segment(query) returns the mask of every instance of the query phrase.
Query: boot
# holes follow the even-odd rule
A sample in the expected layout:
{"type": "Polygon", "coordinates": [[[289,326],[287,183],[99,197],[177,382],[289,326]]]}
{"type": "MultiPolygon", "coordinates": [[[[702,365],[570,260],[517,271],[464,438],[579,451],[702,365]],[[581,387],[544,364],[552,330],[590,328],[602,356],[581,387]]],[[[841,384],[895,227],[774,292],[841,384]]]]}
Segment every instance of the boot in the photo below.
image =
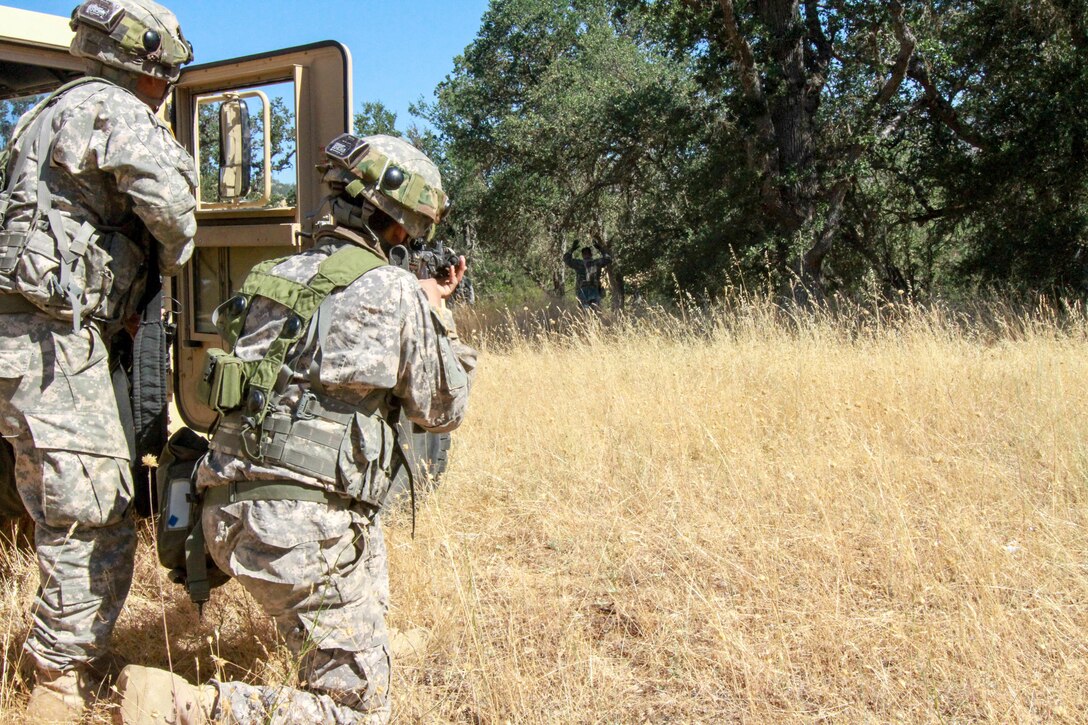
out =
{"type": "Polygon", "coordinates": [[[196,686],[167,671],[134,665],[128,665],[122,670],[117,680],[116,688],[120,696],[120,703],[113,716],[115,725],[207,725],[212,723],[218,692],[217,688],[210,685],[196,686]]]}
{"type": "Polygon", "coordinates": [[[87,680],[86,674],[80,670],[61,671],[38,668],[36,672],[36,684],[31,693],[26,713],[27,722],[55,725],[68,725],[78,723],[92,698],[87,680]]]}

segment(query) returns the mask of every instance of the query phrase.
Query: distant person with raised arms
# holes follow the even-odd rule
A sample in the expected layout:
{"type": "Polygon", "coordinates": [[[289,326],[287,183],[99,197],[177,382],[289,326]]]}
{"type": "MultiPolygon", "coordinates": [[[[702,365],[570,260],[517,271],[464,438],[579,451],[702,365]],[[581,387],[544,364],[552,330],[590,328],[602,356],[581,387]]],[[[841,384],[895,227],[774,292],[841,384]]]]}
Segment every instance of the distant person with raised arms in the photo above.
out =
{"type": "Polygon", "coordinates": [[[574,252],[578,245],[576,241],[565,254],[563,260],[566,265],[575,271],[576,277],[576,296],[581,306],[585,309],[598,309],[604,297],[604,292],[601,280],[601,272],[613,262],[612,257],[603,251],[595,241],[593,246],[601,256],[595,258],[591,247],[583,247],[580,259],[574,259],[574,252]]]}

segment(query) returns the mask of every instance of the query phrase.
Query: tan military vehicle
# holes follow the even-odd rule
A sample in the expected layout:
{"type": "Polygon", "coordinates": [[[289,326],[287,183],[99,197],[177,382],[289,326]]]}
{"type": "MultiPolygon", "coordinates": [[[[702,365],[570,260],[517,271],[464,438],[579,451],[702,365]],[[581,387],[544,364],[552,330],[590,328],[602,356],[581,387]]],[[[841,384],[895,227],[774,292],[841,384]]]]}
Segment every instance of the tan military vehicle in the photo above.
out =
{"type": "MultiPolygon", "coordinates": [[[[222,345],[211,319],[214,309],[233,294],[253,265],[265,259],[286,255],[307,246],[306,215],[320,208],[322,194],[315,166],[326,141],[352,128],[351,58],[348,49],[335,41],[323,41],[309,45],[183,68],[171,101],[163,111],[178,140],[194,155],[199,175],[196,250],[191,261],[167,289],[177,327],[174,343],[174,401],[182,419],[192,428],[206,432],[215,414],[197,401],[196,386],[204,367],[205,350],[222,345]]],[[[72,34],[67,18],[0,6],[0,143],[5,143],[17,118],[36,99],[82,73],[82,62],[67,53],[72,34]]],[[[412,445],[436,473],[444,469],[450,437],[417,432],[412,445]]]]}

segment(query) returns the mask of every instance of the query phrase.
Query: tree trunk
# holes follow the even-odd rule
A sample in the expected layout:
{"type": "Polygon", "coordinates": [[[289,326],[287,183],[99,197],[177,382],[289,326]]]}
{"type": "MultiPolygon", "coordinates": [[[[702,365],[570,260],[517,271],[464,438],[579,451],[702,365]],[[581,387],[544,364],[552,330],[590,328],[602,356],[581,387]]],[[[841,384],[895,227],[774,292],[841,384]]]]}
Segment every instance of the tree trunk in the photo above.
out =
{"type": "Polygon", "coordinates": [[[623,309],[625,304],[625,295],[624,278],[621,272],[617,271],[614,264],[607,268],[607,272],[611,293],[611,305],[612,309],[618,311],[623,309]]]}
{"type": "Polygon", "coordinates": [[[565,268],[560,266],[553,270],[551,278],[551,294],[558,299],[563,297],[566,293],[565,268]]]}
{"type": "Polygon", "coordinates": [[[755,15],[768,31],[770,55],[778,73],[766,75],[765,92],[778,158],[778,201],[775,217],[778,233],[790,237],[811,219],[814,190],[812,116],[818,106],[818,97],[810,99],[807,93],[809,81],[804,62],[805,26],[801,16],[799,0],[759,0],[756,4],[755,15]]]}

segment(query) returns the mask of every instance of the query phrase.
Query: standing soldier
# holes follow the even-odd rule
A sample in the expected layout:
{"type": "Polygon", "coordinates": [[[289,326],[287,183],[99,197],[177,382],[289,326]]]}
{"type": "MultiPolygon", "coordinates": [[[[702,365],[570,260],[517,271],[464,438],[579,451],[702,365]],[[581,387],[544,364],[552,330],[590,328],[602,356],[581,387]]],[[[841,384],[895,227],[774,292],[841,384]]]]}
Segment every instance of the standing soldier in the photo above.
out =
{"type": "Polygon", "coordinates": [[[192,52],[173,14],[151,0],[87,0],[73,11],[71,53],[86,60],[88,77],[68,84],[22,117],[13,134],[0,203],[0,430],[14,447],[16,484],[22,502],[35,522],[35,543],[41,578],[26,646],[38,673],[26,715],[30,722],[75,722],[92,695],[97,672],[131,583],[135,542],[134,524],[127,514],[133,496],[130,451],[112,387],[106,343],[136,311],[150,274],[174,275],[190,256],[195,228],[194,165],[155,113],[192,52]]]}
{"type": "Polygon", "coordinates": [[[584,247],[581,251],[581,259],[574,259],[573,254],[578,245],[577,241],[564,255],[564,263],[575,271],[576,277],[576,295],[582,307],[588,309],[598,309],[604,295],[601,279],[601,272],[612,263],[612,257],[603,251],[595,241],[594,246],[601,256],[595,259],[591,247],[584,247]]]}
{"type": "Polygon", "coordinates": [[[398,466],[412,461],[394,430],[401,409],[412,422],[439,433],[457,427],[464,416],[477,353],[460,342],[445,303],[464,275],[464,257],[440,279],[417,280],[409,271],[386,264],[390,248],[416,238],[429,238],[448,207],[436,165],[406,141],[388,136],[354,137],[345,133],[325,148],[331,215],[315,225],[313,249],[260,265],[251,272],[239,293],[216,311],[221,332],[233,346],[231,368],[245,367],[244,406],[220,417],[208,457],[198,470],[197,486],[204,490],[203,533],[215,565],[237,579],[274,620],[288,647],[298,656],[300,689],[217,680],[198,688],[165,671],[129,665],[118,679],[121,719],[127,724],[221,721],[245,723],[384,723],[389,720],[390,648],[385,616],[388,605],[388,572],[379,514],[398,466]]]}

